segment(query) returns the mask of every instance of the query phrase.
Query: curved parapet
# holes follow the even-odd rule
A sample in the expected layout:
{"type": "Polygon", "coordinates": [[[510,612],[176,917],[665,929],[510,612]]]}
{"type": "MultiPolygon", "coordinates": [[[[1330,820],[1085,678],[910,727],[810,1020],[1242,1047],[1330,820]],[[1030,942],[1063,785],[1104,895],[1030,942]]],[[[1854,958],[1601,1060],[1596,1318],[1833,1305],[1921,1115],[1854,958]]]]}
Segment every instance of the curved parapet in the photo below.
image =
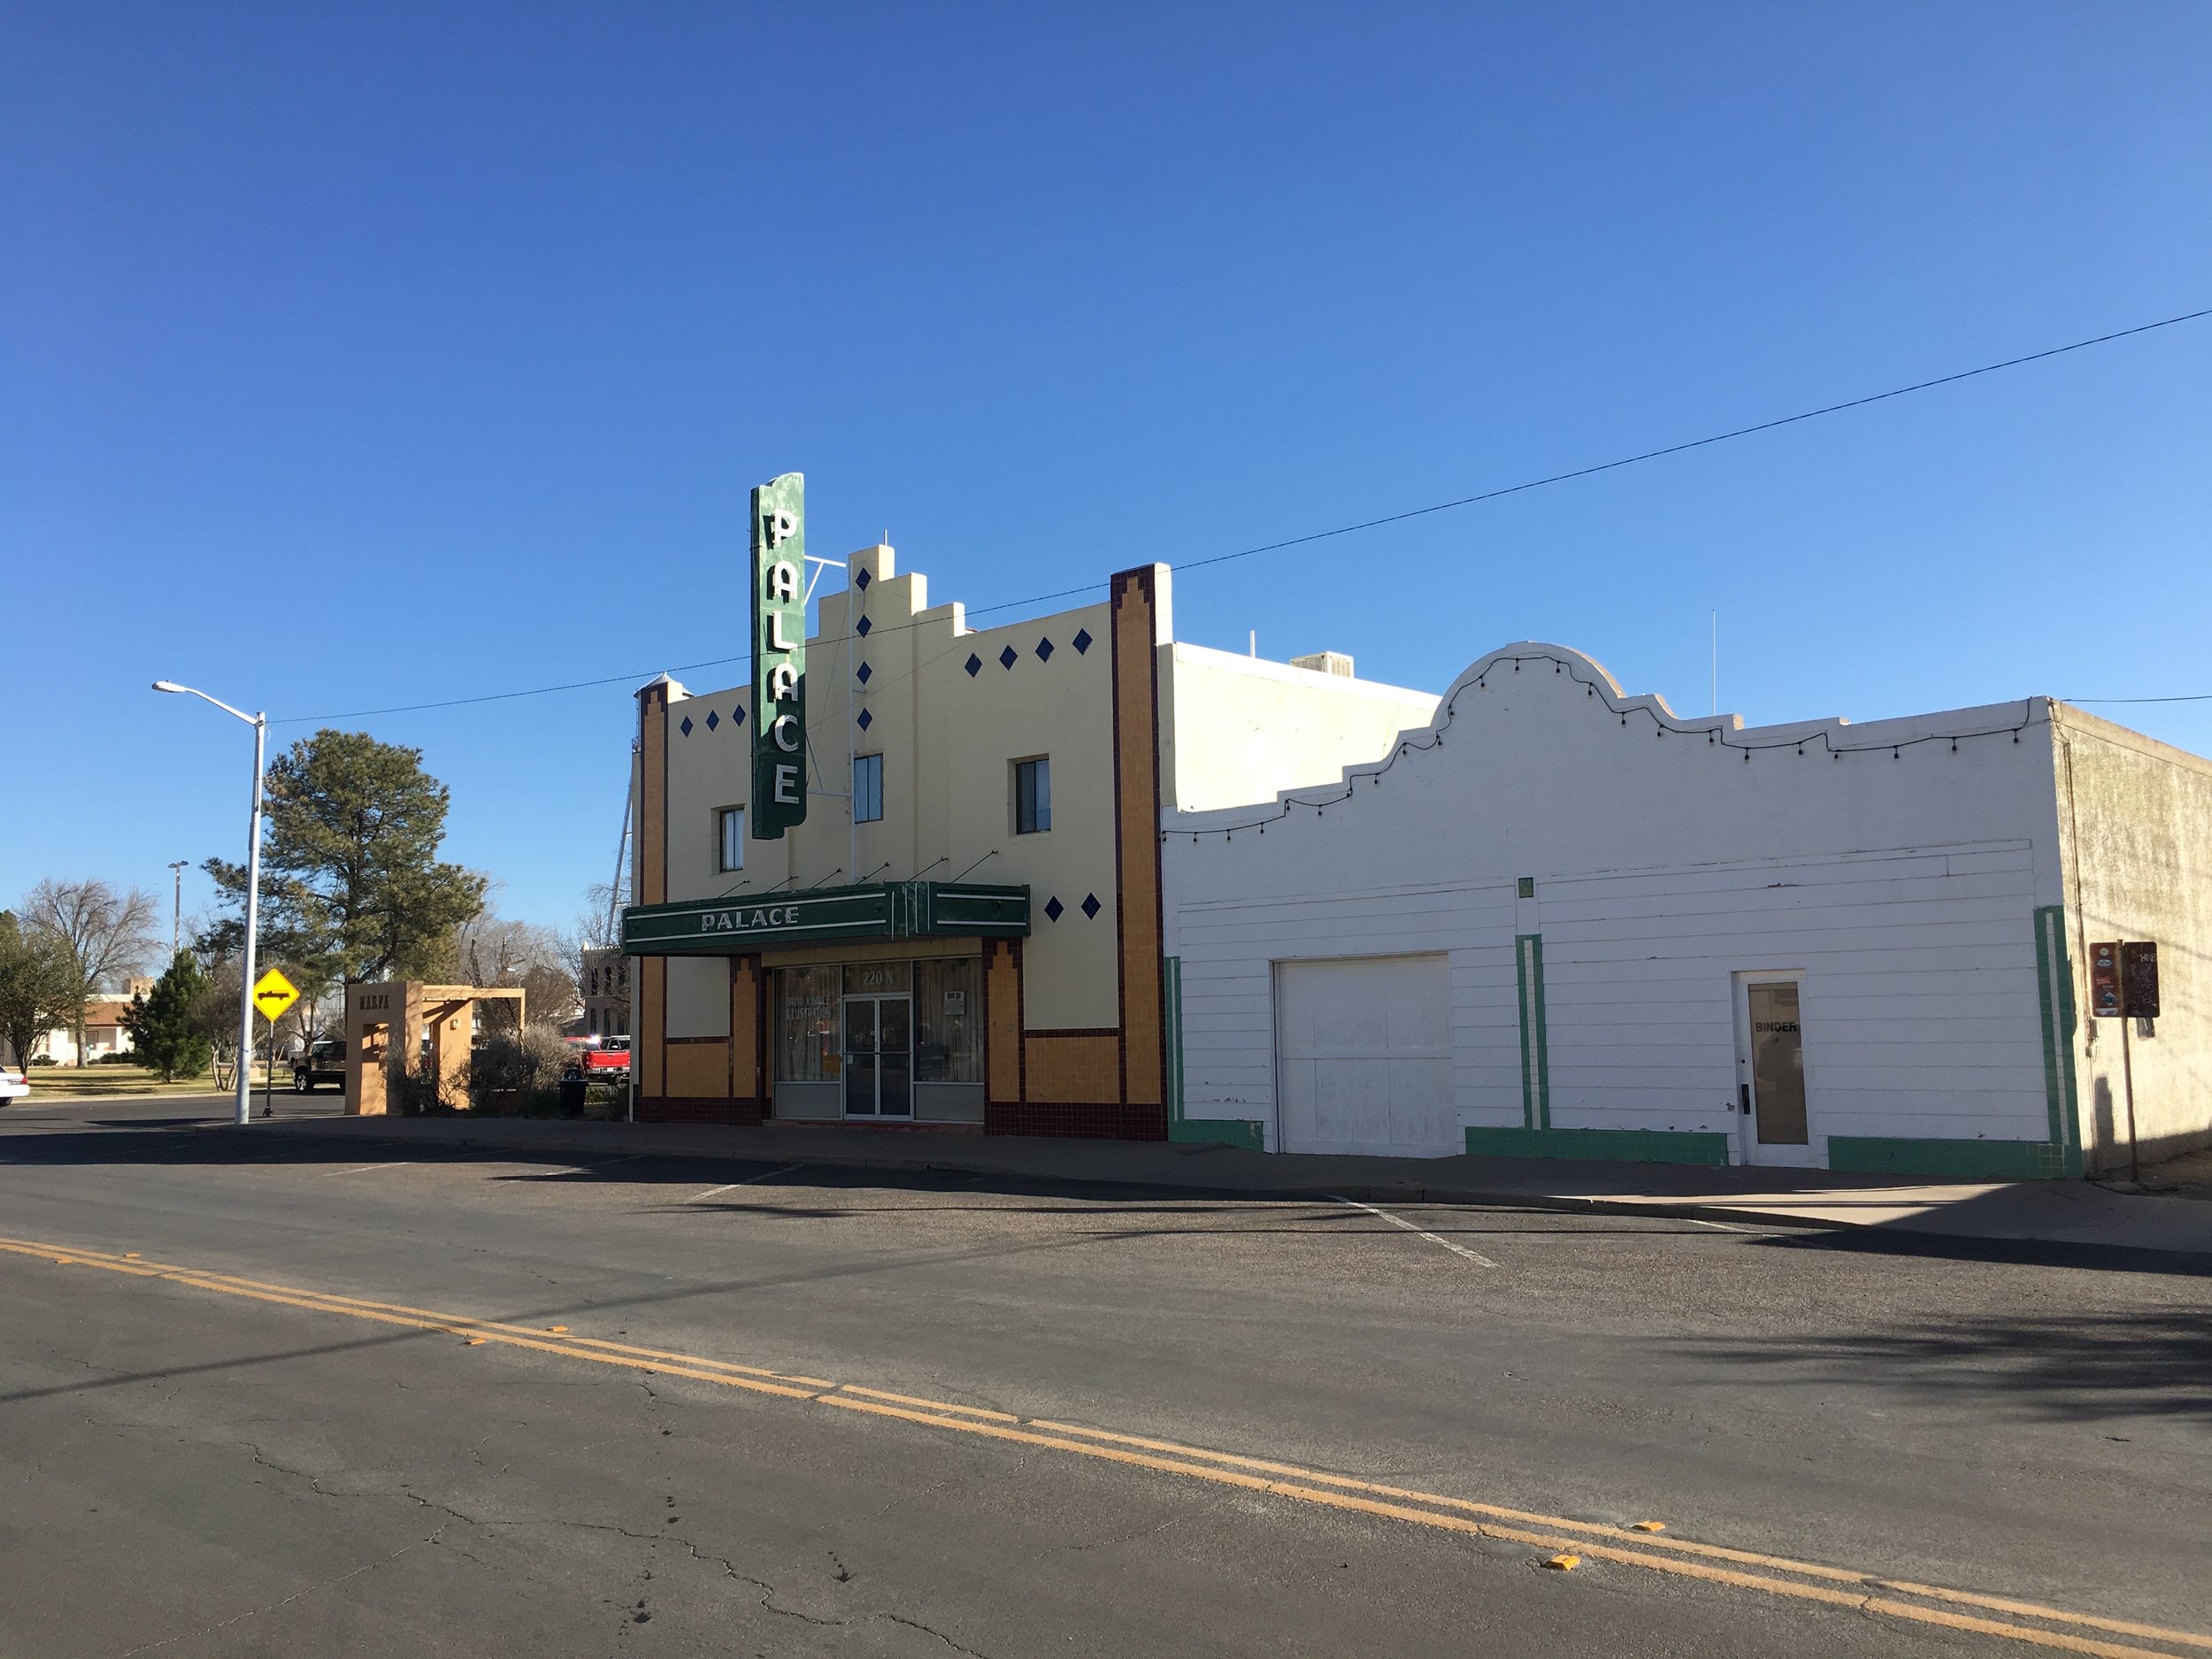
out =
{"type": "MultiPolygon", "coordinates": [[[[2017,741],[2021,732],[2048,718],[2046,698],[1855,725],[1841,716],[1751,727],[1736,713],[1682,717],[1658,693],[1630,694],[1601,663],[1572,647],[1527,640],[1496,648],[1477,659],[1453,681],[1427,726],[1401,732],[1382,757],[1343,768],[1336,782],[1282,789],[1271,803],[1206,812],[1173,813],[1163,819],[1163,834],[1227,834],[1350,800],[1416,757],[1469,736],[1468,721],[1482,719],[1485,706],[1528,727],[1539,683],[1555,680],[1581,688],[1582,697],[1564,706],[1587,708],[1590,723],[1641,731],[1659,739],[1679,738],[1749,760],[1755,753],[1779,751],[1838,760],[1856,753],[1900,757],[1907,749],[1995,737],[2017,741]]],[[[1583,738],[1595,735],[1555,705],[1544,717],[1551,730],[1548,743],[1564,741],[1563,719],[1583,738]]],[[[1511,741],[1502,728],[1497,740],[1511,741]]]]}

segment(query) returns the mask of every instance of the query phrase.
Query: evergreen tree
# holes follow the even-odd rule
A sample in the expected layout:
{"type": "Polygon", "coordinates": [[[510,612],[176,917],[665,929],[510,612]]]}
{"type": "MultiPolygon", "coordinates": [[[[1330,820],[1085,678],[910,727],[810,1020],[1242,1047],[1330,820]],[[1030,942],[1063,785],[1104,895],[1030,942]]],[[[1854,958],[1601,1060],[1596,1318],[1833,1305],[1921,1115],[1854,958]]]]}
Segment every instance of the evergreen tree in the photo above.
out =
{"type": "Polygon", "coordinates": [[[148,995],[135,996],[122,1022],[132,1034],[134,1050],[144,1064],[159,1071],[165,1082],[173,1081],[178,1075],[197,1076],[208,1064],[212,1047],[202,1029],[197,1010],[208,988],[208,978],[191,951],[178,951],[171,965],[148,995]]]}
{"type": "MultiPolygon", "coordinates": [[[[297,967],[303,994],[317,995],[328,987],[394,976],[411,977],[449,950],[455,930],[480,913],[487,879],[437,857],[450,800],[447,787],[422,769],[420,750],[380,742],[366,734],[322,729],[271,763],[266,777],[268,840],[263,855],[262,948],[297,967]]],[[[204,866],[234,903],[243,901],[244,867],[212,858],[204,866]]],[[[235,949],[243,929],[234,917],[205,934],[202,943],[221,953],[235,949]]]]}

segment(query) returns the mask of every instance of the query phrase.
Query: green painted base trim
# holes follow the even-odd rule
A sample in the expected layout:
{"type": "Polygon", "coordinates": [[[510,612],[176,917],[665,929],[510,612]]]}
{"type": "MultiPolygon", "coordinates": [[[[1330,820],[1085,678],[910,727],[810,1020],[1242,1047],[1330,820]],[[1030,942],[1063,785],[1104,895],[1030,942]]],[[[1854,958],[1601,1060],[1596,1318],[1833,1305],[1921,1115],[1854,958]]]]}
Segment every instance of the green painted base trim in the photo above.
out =
{"type": "Polygon", "coordinates": [[[2051,1142],[2003,1141],[1953,1139],[1831,1136],[1828,1141],[1828,1166],[1832,1171],[1903,1174],[1976,1179],[2074,1179],[2083,1174],[2078,1149],[2051,1142]]]}
{"type": "Polygon", "coordinates": [[[1171,1142],[1193,1143],[1217,1143],[1258,1151],[1264,1150],[1264,1124],[1255,1121],[1194,1119],[1186,1118],[1170,1123],[1168,1138],[1171,1142]]]}
{"type": "Polygon", "coordinates": [[[1729,1138],[1724,1133],[1639,1130],[1487,1128],[1470,1127],[1464,1130],[1467,1154],[1477,1156],[1606,1160],[1724,1166],[1729,1163],[1729,1138]]]}

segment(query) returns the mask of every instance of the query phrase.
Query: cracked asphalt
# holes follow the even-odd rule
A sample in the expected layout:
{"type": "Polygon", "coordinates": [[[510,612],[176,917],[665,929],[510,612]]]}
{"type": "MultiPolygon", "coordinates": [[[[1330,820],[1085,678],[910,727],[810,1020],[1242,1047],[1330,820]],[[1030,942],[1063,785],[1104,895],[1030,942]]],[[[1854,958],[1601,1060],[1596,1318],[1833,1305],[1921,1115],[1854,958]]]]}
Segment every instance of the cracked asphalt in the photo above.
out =
{"type": "MultiPolygon", "coordinates": [[[[196,1107],[15,1106],[0,1114],[0,1234],[652,1347],[968,1406],[1155,1437],[1614,1525],[1659,1518],[1674,1536],[2187,1629],[2212,1626],[2212,1283],[2189,1261],[1718,1228],[1680,1221],[1423,1205],[1379,1216],[1354,1207],[639,1158],[575,1161],[392,1154],[196,1128],[196,1107]]],[[[1546,1571],[1541,1550],[931,1427],[46,1260],[0,1256],[0,1655],[1839,1655],[2024,1650],[2016,1644],[1596,1562],[1546,1571]]]]}

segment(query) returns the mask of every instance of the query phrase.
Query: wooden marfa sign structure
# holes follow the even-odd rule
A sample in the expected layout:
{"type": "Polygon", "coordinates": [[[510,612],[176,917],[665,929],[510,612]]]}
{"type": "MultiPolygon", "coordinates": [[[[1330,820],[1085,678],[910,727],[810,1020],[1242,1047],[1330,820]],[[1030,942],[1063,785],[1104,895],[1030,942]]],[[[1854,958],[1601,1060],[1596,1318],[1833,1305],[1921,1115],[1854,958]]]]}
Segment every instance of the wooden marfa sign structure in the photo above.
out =
{"type": "Polygon", "coordinates": [[[428,1073],[435,1079],[441,1097],[450,1098],[463,1092],[471,1050],[476,1003],[493,1001],[513,1002],[518,1027],[525,1016],[525,994],[522,989],[427,984],[415,980],[355,984],[347,989],[345,1018],[347,1056],[344,1110],[348,1115],[384,1115],[389,1110],[394,1082],[405,1075],[411,1059],[419,1056],[428,1073]]]}

